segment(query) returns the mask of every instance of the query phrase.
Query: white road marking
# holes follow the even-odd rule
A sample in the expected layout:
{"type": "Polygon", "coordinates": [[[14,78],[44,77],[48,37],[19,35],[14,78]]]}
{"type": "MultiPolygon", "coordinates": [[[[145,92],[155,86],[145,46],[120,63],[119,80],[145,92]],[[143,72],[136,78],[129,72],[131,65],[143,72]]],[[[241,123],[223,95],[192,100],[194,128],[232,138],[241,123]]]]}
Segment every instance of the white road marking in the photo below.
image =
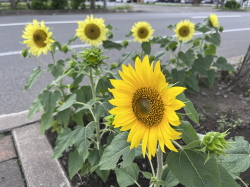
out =
{"type": "MultiPolygon", "coordinates": [[[[240,15],[231,15],[219,16],[217,15],[218,18],[226,18],[239,17],[243,17],[240,15]]],[[[205,19],[203,18],[208,18],[208,16],[195,16],[190,18],[197,19],[201,19],[199,18],[205,19]]]]}
{"type": "MultiPolygon", "coordinates": [[[[47,24],[58,24],[73,23],[77,23],[79,20],[75,21],[58,21],[46,22],[43,23],[47,24]]],[[[28,22],[24,23],[14,23],[4,24],[0,24],[0,27],[11,26],[28,25],[27,24],[27,23],[31,23],[32,22],[28,22]]]]}
{"type": "MultiPolygon", "coordinates": [[[[21,51],[12,51],[8,52],[0,53],[0,57],[3,56],[7,56],[21,54],[21,51]]],[[[250,30],[250,28],[240,28],[238,29],[230,29],[222,31],[224,32],[235,32],[242,31],[246,31],[250,30]]],[[[90,46],[87,44],[81,44],[77,45],[72,45],[69,47],[73,48],[77,48],[88,47],[90,46]]],[[[198,32],[193,35],[201,35],[204,33],[198,32]]],[[[113,41],[116,43],[120,43],[123,41],[121,40],[117,41],[113,41]]],[[[162,36],[165,37],[167,36],[162,36]]]]}

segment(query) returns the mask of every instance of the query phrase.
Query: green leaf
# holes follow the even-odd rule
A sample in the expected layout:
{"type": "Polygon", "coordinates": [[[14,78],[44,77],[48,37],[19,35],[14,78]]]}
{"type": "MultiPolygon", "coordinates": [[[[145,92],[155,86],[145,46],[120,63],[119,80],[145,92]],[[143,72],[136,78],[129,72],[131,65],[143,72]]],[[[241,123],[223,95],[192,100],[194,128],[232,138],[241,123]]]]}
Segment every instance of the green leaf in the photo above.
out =
{"type": "Polygon", "coordinates": [[[162,60],[162,58],[166,55],[165,51],[159,51],[161,52],[157,52],[154,56],[155,58],[154,59],[157,63],[158,60],[162,60]]]}
{"type": "Polygon", "coordinates": [[[42,135],[45,131],[46,130],[50,128],[50,126],[51,128],[54,121],[54,119],[52,115],[53,114],[45,113],[41,116],[40,131],[40,132],[42,135]]]}
{"type": "Polygon", "coordinates": [[[25,91],[29,90],[29,89],[42,74],[42,69],[41,71],[40,66],[36,67],[36,68],[32,70],[31,75],[27,78],[25,86],[25,91]]]}
{"type": "Polygon", "coordinates": [[[218,163],[218,168],[220,173],[221,183],[221,187],[240,187],[240,186],[227,171],[224,167],[219,164],[218,163]]]}
{"type": "Polygon", "coordinates": [[[84,160],[88,157],[89,151],[88,153],[88,148],[89,148],[92,142],[87,138],[92,138],[94,134],[93,133],[97,124],[95,123],[97,122],[90,122],[86,127],[78,126],[75,128],[73,132],[77,132],[75,134],[76,137],[75,146],[78,151],[82,156],[83,160],[86,161],[84,160]]]}
{"type": "Polygon", "coordinates": [[[197,77],[193,74],[191,74],[191,75],[187,77],[186,83],[189,87],[195,91],[198,91],[196,92],[200,91],[198,84],[198,82],[197,77]]]}
{"type": "Polygon", "coordinates": [[[148,55],[150,54],[151,50],[151,46],[150,42],[142,42],[141,47],[145,54],[148,55]]]}
{"type": "Polygon", "coordinates": [[[219,69],[231,71],[234,71],[234,67],[230,64],[226,62],[228,61],[223,57],[219,57],[215,63],[212,65],[218,68],[219,69]]]}
{"type": "Polygon", "coordinates": [[[58,135],[58,138],[56,140],[56,145],[54,151],[53,160],[58,158],[62,156],[62,152],[68,148],[69,147],[73,145],[75,141],[75,135],[76,134],[72,133],[72,130],[68,128],[63,128],[58,135]]]}
{"type": "Polygon", "coordinates": [[[177,83],[178,86],[183,86],[183,84],[186,74],[184,70],[182,70],[172,69],[171,72],[173,79],[173,83],[177,83]]]}
{"type": "Polygon", "coordinates": [[[71,112],[69,108],[66,109],[62,111],[58,112],[57,116],[57,120],[59,124],[63,124],[65,128],[67,126],[68,126],[69,121],[71,112]]]}
{"type": "Polygon", "coordinates": [[[141,172],[145,178],[150,179],[152,178],[152,174],[148,172],[145,172],[141,171],[141,172]]]}
{"type": "Polygon", "coordinates": [[[64,68],[64,61],[62,60],[57,61],[55,64],[49,64],[48,67],[48,71],[56,78],[61,75],[63,74],[64,68]]]}
{"type": "MultiPolygon", "coordinates": [[[[88,155],[88,160],[92,167],[96,166],[98,164],[103,153],[103,149],[104,149],[103,147],[99,149],[100,150],[95,149],[91,151],[90,152],[89,157],[88,155]]],[[[101,170],[98,168],[96,168],[95,171],[99,177],[103,180],[104,184],[107,180],[110,172],[110,170],[101,170]]]]}
{"type": "Polygon", "coordinates": [[[197,136],[196,132],[192,126],[188,121],[182,121],[180,125],[176,127],[174,127],[177,131],[182,133],[181,137],[183,141],[187,144],[188,144],[197,140],[199,140],[198,135],[197,136]]]}
{"type": "Polygon", "coordinates": [[[68,41],[67,45],[69,45],[75,41],[78,37],[75,35],[74,36],[73,35],[69,41],[68,41]]]}
{"type": "Polygon", "coordinates": [[[193,63],[194,58],[194,54],[193,50],[189,50],[185,53],[182,51],[181,50],[178,54],[178,58],[182,61],[183,61],[183,62],[186,66],[191,67],[193,63]]]}
{"type": "Polygon", "coordinates": [[[197,124],[199,124],[199,117],[197,112],[194,107],[193,103],[188,99],[185,97],[184,93],[179,94],[176,98],[179,100],[180,100],[185,103],[185,106],[183,107],[186,112],[187,116],[193,121],[197,124]]]}
{"type": "Polygon", "coordinates": [[[83,113],[79,112],[78,113],[74,113],[71,118],[72,120],[73,121],[77,123],[77,125],[84,126],[83,119],[83,113]]]}
{"type": "Polygon", "coordinates": [[[168,184],[164,181],[160,180],[156,180],[156,182],[155,183],[163,186],[167,186],[168,184]]]}
{"type": "Polygon", "coordinates": [[[118,67],[122,66],[120,65],[123,64],[127,62],[128,60],[132,60],[130,59],[136,54],[132,52],[127,52],[123,54],[122,53],[122,57],[120,60],[119,58],[118,67]]]}
{"type": "Polygon", "coordinates": [[[38,112],[43,108],[40,102],[39,98],[36,98],[33,102],[29,110],[28,119],[32,118],[33,115],[38,112]]]}
{"type": "Polygon", "coordinates": [[[214,34],[207,35],[205,36],[205,40],[208,42],[213,44],[217,46],[220,46],[221,40],[220,34],[218,33],[212,33],[214,34]]]}
{"type": "Polygon", "coordinates": [[[170,168],[167,168],[163,171],[161,179],[167,183],[168,184],[164,186],[168,187],[175,187],[179,182],[178,180],[172,173],[169,169],[170,168]]]}
{"type": "Polygon", "coordinates": [[[136,163],[132,163],[132,164],[124,168],[116,169],[115,170],[116,175],[117,179],[117,181],[120,187],[125,187],[135,184],[133,183],[137,183],[139,172],[140,170],[136,163]]]}
{"type": "Polygon", "coordinates": [[[100,169],[103,170],[108,170],[113,169],[117,167],[117,164],[121,156],[122,156],[123,161],[120,163],[118,164],[122,167],[125,167],[129,165],[133,162],[135,155],[135,151],[134,149],[130,149],[130,143],[127,142],[127,137],[128,133],[127,132],[123,132],[123,133],[116,135],[114,139],[112,141],[110,145],[106,147],[99,163],[100,169]]]}
{"type": "Polygon", "coordinates": [[[61,94],[58,90],[51,92],[46,90],[44,91],[38,96],[39,100],[42,105],[44,109],[44,110],[47,114],[52,116],[53,113],[56,106],[57,101],[60,99],[61,95],[61,94]]]}
{"type": "Polygon", "coordinates": [[[206,71],[208,72],[207,73],[208,77],[206,77],[204,81],[205,81],[206,84],[210,87],[212,87],[214,83],[216,74],[215,70],[211,69],[206,71]]]}
{"type": "Polygon", "coordinates": [[[168,46],[172,51],[175,51],[177,47],[178,43],[179,42],[173,41],[169,43],[168,46]]]}
{"type": "Polygon", "coordinates": [[[194,61],[192,69],[193,69],[201,75],[203,75],[207,77],[206,66],[205,68],[204,57],[203,59],[201,55],[200,55],[197,57],[199,58],[194,61]]]}
{"type": "Polygon", "coordinates": [[[62,111],[72,106],[76,101],[77,94],[76,96],[76,94],[72,94],[66,101],[66,102],[57,109],[57,111],[62,111]]]}
{"type": "Polygon", "coordinates": [[[216,46],[212,44],[209,44],[205,50],[205,53],[203,54],[208,55],[216,55],[216,46]]]}
{"type": "Polygon", "coordinates": [[[182,148],[186,149],[190,149],[199,148],[201,147],[201,141],[200,140],[196,140],[194,141],[189,143],[185,146],[182,148]]]}
{"type": "Polygon", "coordinates": [[[195,30],[200,32],[205,33],[211,30],[211,29],[206,26],[202,25],[198,25],[196,24],[195,30]]]}
{"type": "Polygon", "coordinates": [[[106,49],[114,49],[121,50],[123,47],[121,44],[113,42],[109,40],[105,40],[107,41],[103,41],[103,47],[106,49]]]}
{"type": "Polygon", "coordinates": [[[217,166],[217,162],[215,158],[214,157],[210,158],[206,163],[206,157],[204,154],[190,150],[180,150],[177,154],[176,152],[172,152],[168,155],[167,159],[167,163],[169,167],[169,168],[174,175],[180,182],[182,184],[188,187],[221,187],[220,173],[219,172],[217,166]]]}
{"type": "Polygon", "coordinates": [[[226,163],[228,167],[227,168],[230,172],[234,173],[243,172],[247,170],[250,166],[250,145],[248,141],[244,140],[244,137],[240,136],[237,136],[233,138],[235,139],[230,139],[229,142],[233,142],[229,145],[231,145],[231,147],[225,151],[226,155],[227,156],[221,156],[221,161],[222,163],[226,163]]]}
{"type": "Polygon", "coordinates": [[[82,156],[78,153],[79,152],[75,150],[75,151],[70,153],[69,157],[68,166],[68,171],[70,179],[72,179],[75,174],[82,168],[84,161],[83,163],[82,156]]]}

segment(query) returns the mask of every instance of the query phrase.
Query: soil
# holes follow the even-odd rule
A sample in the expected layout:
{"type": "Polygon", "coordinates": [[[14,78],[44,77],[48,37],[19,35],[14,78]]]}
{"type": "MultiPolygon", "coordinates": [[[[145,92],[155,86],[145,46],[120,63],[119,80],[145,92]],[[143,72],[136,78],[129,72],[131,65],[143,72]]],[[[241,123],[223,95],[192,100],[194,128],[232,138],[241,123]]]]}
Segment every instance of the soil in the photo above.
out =
{"type": "MultiPolygon", "coordinates": [[[[199,93],[195,93],[187,92],[185,94],[188,99],[192,101],[196,109],[199,114],[200,120],[200,126],[193,124],[193,126],[196,130],[198,132],[203,134],[212,131],[224,132],[229,129],[229,135],[226,137],[228,138],[236,136],[244,136],[246,141],[250,142],[250,97],[246,97],[246,93],[232,93],[225,83],[220,79],[215,82],[213,88],[209,88],[201,84],[200,86],[201,90],[199,93]]],[[[101,179],[96,175],[89,175],[81,177],[77,175],[71,180],[73,187],[109,187],[113,185],[114,187],[118,187],[118,186],[114,172],[111,172],[108,179],[106,183],[103,183],[101,179]]],[[[141,170],[151,172],[149,164],[147,160],[143,159],[137,159],[136,162],[141,170]]],[[[143,187],[149,186],[149,180],[145,178],[142,174],[139,174],[139,184],[143,187]]],[[[61,163],[67,172],[67,164],[68,154],[66,151],[60,159],[61,163]]],[[[250,169],[241,174],[241,178],[247,183],[250,184],[250,169]]],[[[55,142],[56,134],[47,131],[46,134],[53,147],[55,142]]],[[[154,166],[156,164],[156,160],[154,158],[153,162],[154,166]]],[[[178,187],[182,187],[184,185],[179,184],[178,187]]],[[[137,186],[136,184],[131,187],[137,186]]]]}

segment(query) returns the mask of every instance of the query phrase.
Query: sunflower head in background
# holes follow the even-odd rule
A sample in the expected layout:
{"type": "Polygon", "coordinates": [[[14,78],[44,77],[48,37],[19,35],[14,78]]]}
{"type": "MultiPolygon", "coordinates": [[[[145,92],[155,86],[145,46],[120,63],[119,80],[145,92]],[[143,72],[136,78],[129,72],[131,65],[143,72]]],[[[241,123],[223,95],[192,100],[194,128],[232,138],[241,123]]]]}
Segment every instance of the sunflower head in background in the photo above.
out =
{"type": "Polygon", "coordinates": [[[192,39],[195,32],[195,27],[194,23],[193,23],[188,20],[183,20],[185,21],[182,21],[178,23],[177,22],[176,29],[174,31],[176,34],[176,38],[177,36],[178,40],[182,41],[182,42],[191,40],[192,39]]]}
{"type": "Polygon", "coordinates": [[[136,23],[135,23],[131,30],[131,33],[132,31],[134,37],[134,41],[138,41],[140,43],[149,41],[150,38],[152,38],[152,33],[153,35],[154,31],[149,23],[145,22],[138,22],[136,23]]]}
{"type": "Polygon", "coordinates": [[[219,23],[217,15],[211,13],[209,17],[209,22],[211,26],[216,28],[219,27],[219,23]]]}
{"type": "Polygon", "coordinates": [[[173,145],[171,141],[172,140],[180,139],[181,134],[173,129],[171,125],[176,126],[180,125],[180,121],[175,111],[186,105],[175,97],[185,90],[185,88],[179,87],[170,87],[166,81],[165,77],[160,68],[160,61],[150,64],[148,56],[146,56],[142,61],[138,58],[135,60],[135,69],[129,64],[128,66],[124,65],[122,67],[122,71],[118,72],[123,80],[118,80],[112,79],[111,83],[114,87],[113,89],[109,89],[115,98],[110,100],[110,103],[116,107],[108,111],[115,116],[113,123],[114,128],[121,127],[120,131],[128,131],[130,130],[127,141],[131,143],[130,149],[137,147],[141,144],[144,158],[147,151],[150,160],[152,156],[155,156],[158,142],[162,151],[165,152],[164,146],[173,151],[178,151],[173,145]]]}
{"type": "Polygon", "coordinates": [[[40,25],[37,20],[33,20],[33,24],[30,24],[26,25],[25,30],[24,29],[23,33],[22,37],[27,40],[22,41],[30,48],[29,50],[33,56],[39,56],[42,54],[40,53],[47,54],[48,49],[50,52],[51,50],[51,44],[55,42],[54,41],[52,38],[52,32],[48,32],[50,28],[45,26],[44,21],[41,21],[40,25]]]}
{"type": "Polygon", "coordinates": [[[78,29],[76,29],[76,36],[77,36],[84,42],[91,45],[92,46],[99,46],[103,41],[107,40],[106,33],[107,35],[108,30],[106,27],[102,18],[94,18],[93,15],[89,15],[91,16],[87,16],[87,18],[82,22],[78,21],[78,29]]]}

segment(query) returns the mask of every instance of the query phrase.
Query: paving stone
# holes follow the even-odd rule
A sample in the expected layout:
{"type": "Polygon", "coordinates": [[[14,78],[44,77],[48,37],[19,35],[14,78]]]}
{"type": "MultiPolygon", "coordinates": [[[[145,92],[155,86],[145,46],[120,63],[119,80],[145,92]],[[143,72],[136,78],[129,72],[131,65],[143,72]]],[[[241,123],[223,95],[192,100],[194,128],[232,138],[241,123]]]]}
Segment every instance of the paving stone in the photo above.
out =
{"type": "Polygon", "coordinates": [[[0,163],[0,186],[3,187],[24,187],[24,184],[19,167],[16,159],[12,159],[14,160],[9,160],[5,162],[0,163]]]}
{"type": "Polygon", "coordinates": [[[15,128],[28,124],[32,123],[36,121],[40,120],[41,116],[43,113],[43,111],[39,112],[35,114],[34,115],[31,119],[27,119],[28,115],[28,111],[29,110],[17,113],[2,115],[0,117],[0,132],[5,132],[10,131],[15,128]]]}
{"type": "Polygon", "coordinates": [[[67,177],[58,160],[52,160],[53,151],[45,135],[40,134],[40,128],[38,123],[29,125],[19,128],[12,130],[13,137],[16,147],[22,166],[24,175],[26,179],[27,185],[29,187],[71,187],[70,183],[67,177]]]}
{"type": "Polygon", "coordinates": [[[16,154],[13,142],[11,136],[5,136],[7,137],[0,138],[0,162],[6,161],[16,157],[16,154]]]}

